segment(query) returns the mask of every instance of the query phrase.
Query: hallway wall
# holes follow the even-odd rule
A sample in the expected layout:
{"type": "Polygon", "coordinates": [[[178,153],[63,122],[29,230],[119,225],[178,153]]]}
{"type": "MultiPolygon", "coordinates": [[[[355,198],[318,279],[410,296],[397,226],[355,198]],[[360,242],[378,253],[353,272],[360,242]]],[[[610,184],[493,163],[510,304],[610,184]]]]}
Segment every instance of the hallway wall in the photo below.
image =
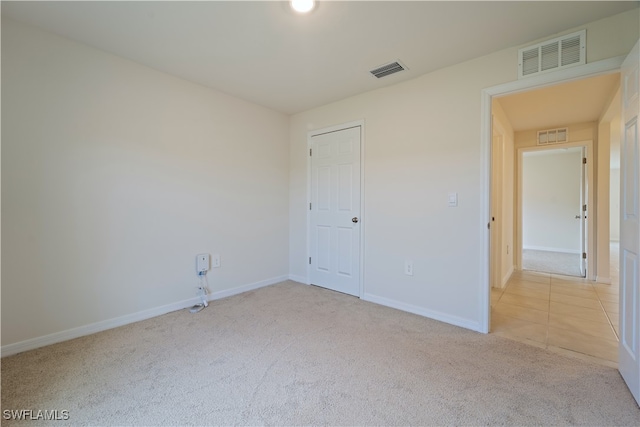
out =
{"type": "Polygon", "coordinates": [[[500,283],[502,287],[505,286],[515,267],[515,252],[514,248],[515,234],[515,166],[514,143],[514,132],[511,124],[498,99],[497,98],[492,101],[492,112],[494,121],[500,128],[504,136],[503,144],[502,163],[499,165],[492,166],[492,168],[497,167],[501,169],[501,173],[500,186],[502,205],[500,209],[500,225],[501,229],[500,250],[500,283]]]}

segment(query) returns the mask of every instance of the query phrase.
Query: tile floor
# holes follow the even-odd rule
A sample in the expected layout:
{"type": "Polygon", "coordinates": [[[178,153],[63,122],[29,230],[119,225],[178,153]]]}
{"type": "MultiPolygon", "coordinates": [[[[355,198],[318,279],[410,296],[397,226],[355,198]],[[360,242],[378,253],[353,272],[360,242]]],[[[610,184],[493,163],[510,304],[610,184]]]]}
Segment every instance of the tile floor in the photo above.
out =
{"type": "Polygon", "coordinates": [[[589,360],[612,367],[617,367],[618,348],[618,283],[617,248],[612,248],[612,284],[602,284],[582,279],[537,272],[519,271],[514,273],[504,289],[493,289],[491,297],[492,312],[491,325],[491,332],[495,334],[561,353],[589,360]]]}

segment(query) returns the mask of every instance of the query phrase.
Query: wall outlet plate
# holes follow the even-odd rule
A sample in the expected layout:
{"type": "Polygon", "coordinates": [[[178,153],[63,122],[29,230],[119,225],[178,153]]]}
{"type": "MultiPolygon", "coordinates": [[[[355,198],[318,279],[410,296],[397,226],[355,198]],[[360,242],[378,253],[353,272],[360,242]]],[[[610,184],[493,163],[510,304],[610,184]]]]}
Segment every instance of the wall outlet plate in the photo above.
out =
{"type": "Polygon", "coordinates": [[[213,255],[212,256],[212,266],[213,268],[217,268],[221,267],[221,261],[220,256],[219,254],[215,254],[213,255]]]}
{"type": "Polygon", "coordinates": [[[406,260],[405,263],[405,274],[409,276],[413,276],[413,262],[409,260],[406,260]]]}
{"type": "Polygon", "coordinates": [[[209,254],[198,254],[196,257],[196,269],[198,273],[205,272],[209,270],[210,268],[210,258],[209,254]]]}
{"type": "Polygon", "coordinates": [[[448,206],[451,207],[457,207],[458,205],[458,193],[456,192],[450,192],[448,195],[448,206]]]}

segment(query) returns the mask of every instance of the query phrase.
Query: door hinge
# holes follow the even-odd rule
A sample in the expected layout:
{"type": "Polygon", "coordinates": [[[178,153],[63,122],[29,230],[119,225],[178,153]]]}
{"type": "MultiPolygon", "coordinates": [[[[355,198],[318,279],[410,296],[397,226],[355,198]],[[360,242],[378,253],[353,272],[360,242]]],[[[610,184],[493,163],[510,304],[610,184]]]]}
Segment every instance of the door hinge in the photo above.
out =
{"type": "Polygon", "coordinates": [[[309,210],[312,210],[312,203],[309,203],[309,210]]]}
{"type": "Polygon", "coordinates": [[[587,204],[583,205],[583,211],[586,212],[587,210],[587,205],[585,205],[587,204]]]}
{"type": "Polygon", "coordinates": [[[490,223],[488,223],[487,226],[488,229],[490,229],[490,223]]]}
{"type": "Polygon", "coordinates": [[[312,156],[312,148],[310,148],[310,156],[312,156]]]}
{"type": "Polygon", "coordinates": [[[311,264],[311,257],[309,257],[309,264],[311,264]]]}
{"type": "Polygon", "coordinates": [[[583,164],[587,164],[587,158],[585,157],[582,162],[583,164]]]}
{"type": "Polygon", "coordinates": [[[582,258],[585,259],[587,258],[587,255],[584,251],[582,254],[582,258]]]}

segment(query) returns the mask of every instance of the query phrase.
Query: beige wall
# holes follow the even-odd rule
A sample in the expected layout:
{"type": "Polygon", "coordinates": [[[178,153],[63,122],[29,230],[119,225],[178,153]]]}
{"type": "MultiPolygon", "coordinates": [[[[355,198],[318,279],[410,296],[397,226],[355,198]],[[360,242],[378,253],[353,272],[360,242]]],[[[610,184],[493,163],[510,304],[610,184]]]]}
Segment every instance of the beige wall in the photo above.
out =
{"type": "MultiPolygon", "coordinates": [[[[290,132],[290,270],[293,276],[302,279],[306,276],[307,257],[306,221],[307,185],[307,161],[306,140],[308,131],[359,119],[365,119],[364,180],[364,298],[376,301],[474,329],[481,324],[483,294],[483,236],[487,231],[482,210],[483,178],[481,173],[480,96],[482,89],[515,80],[517,75],[517,48],[512,48],[437,71],[406,82],[360,95],[292,116],[290,132]],[[459,208],[447,208],[447,192],[459,192],[459,208]],[[414,261],[414,276],[403,275],[403,263],[406,258],[414,261]]],[[[587,57],[590,61],[621,55],[630,50],[637,38],[638,14],[634,11],[586,26],[589,42],[587,57]]]]}
{"type": "MultiPolygon", "coordinates": [[[[597,122],[585,122],[587,123],[570,124],[559,126],[556,128],[568,127],[569,135],[569,139],[568,143],[588,141],[592,141],[597,142],[598,134],[598,126],[597,122]]],[[[534,129],[530,130],[520,131],[515,132],[515,149],[537,147],[537,131],[540,129],[534,129]]],[[[560,147],[564,144],[557,144],[552,147],[560,147]]]]}
{"type": "Polygon", "coordinates": [[[282,280],[288,273],[288,117],[89,47],[4,19],[2,23],[2,248],[2,346],[128,316],[187,300],[196,295],[195,255],[199,253],[221,254],[222,267],[208,273],[210,289],[218,294],[265,281],[282,280]]]}
{"type": "Polygon", "coordinates": [[[494,99],[492,103],[492,111],[494,123],[498,127],[504,138],[502,146],[501,161],[497,168],[492,166],[492,173],[498,173],[496,178],[500,184],[497,190],[501,192],[500,197],[501,202],[500,211],[500,225],[501,229],[500,238],[500,286],[505,286],[515,267],[514,248],[515,191],[514,146],[514,132],[510,122],[505,113],[498,99],[494,99]]]}
{"type": "Polygon", "coordinates": [[[599,123],[598,190],[598,207],[599,223],[601,227],[598,231],[598,281],[610,282],[610,248],[609,241],[619,241],[619,206],[620,190],[619,149],[620,143],[621,109],[620,86],[611,95],[611,100],[604,109],[599,123]],[[617,164],[618,168],[611,168],[612,155],[618,158],[617,164]]]}
{"type": "Polygon", "coordinates": [[[606,282],[610,282],[610,248],[609,244],[610,240],[610,161],[611,127],[609,122],[602,120],[598,122],[598,130],[596,186],[596,217],[598,226],[596,235],[597,249],[597,280],[606,282]]]}

